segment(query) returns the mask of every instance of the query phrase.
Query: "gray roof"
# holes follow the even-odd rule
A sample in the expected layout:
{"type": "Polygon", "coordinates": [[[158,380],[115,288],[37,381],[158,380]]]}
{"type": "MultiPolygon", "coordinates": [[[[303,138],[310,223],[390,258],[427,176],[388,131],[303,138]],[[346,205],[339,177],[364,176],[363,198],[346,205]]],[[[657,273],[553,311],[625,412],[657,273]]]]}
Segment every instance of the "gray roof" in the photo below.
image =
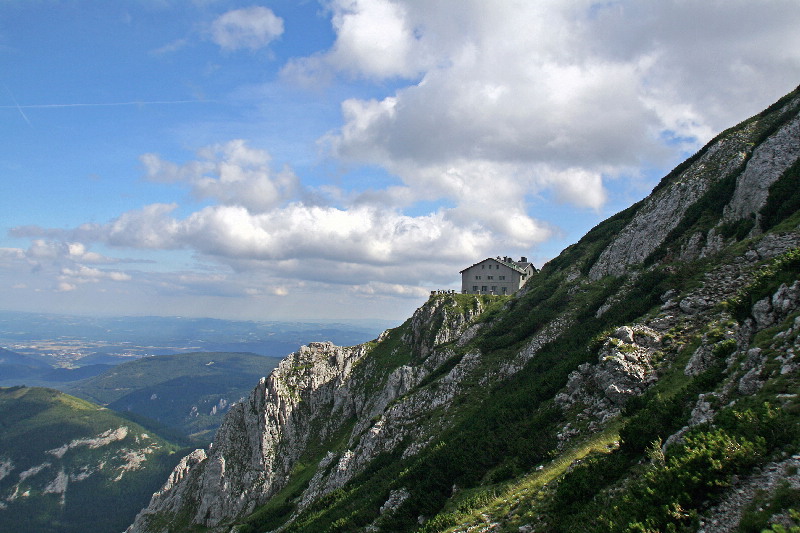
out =
{"type": "Polygon", "coordinates": [[[535,272],[535,269],[530,262],[525,262],[507,261],[503,258],[498,257],[494,258],[490,257],[480,261],[460,271],[459,273],[462,273],[468,269],[486,262],[487,261],[492,261],[496,262],[513,269],[521,274],[525,274],[528,266],[532,267],[535,272]]]}

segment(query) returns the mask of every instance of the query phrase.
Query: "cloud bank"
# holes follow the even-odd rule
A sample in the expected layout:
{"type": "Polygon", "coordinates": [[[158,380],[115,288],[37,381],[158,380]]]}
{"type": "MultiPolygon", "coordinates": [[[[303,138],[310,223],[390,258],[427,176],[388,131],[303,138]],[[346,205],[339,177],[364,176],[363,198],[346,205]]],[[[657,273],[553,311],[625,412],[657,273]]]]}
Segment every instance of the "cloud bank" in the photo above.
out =
{"type": "MultiPolygon", "coordinates": [[[[790,1],[688,3],[684,2],[502,1],[431,2],[376,0],[336,0],[329,3],[338,38],[329,52],[293,62],[285,70],[286,75],[307,78],[327,69],[369,79],[407,78],[410,82],[383,99],[348,99],[342,103],[343,125],[325,138],[332,155],[343,160],[378,165],[401,177],[417,196],[451,193],[461,205],[471,204],[469,197],[490,198],[489,190],[509,192],[493,202],[498,206],[529,191],[553,190],[560,201],[598,209],[608,196],[603,183],[616,176],[633,174],[644,165],[663,165],[678,153],[695,150],[717,132],[739,120],[752,101],[771,101],[774,84],[792,88],[798,74],[800,35],[795,28],[797,6],[790,1]],[[766,84],[757,78],[767,74],[774,83],[766,84]]],[[[478,204],[471,211],[489,206],[478,204]]]]}
{"type": "MultiPolygon", "coordinates": [[[[313,186],[287,164],[276,169],[268,149],[245,139],[226,139],[197,149],[188,161],[174,162],[154,152],[139,157],[146,181],[184,187],[194,203],[152,203],[100,223],[88,223],[67,231],[27,226],[12,231],[17,236],[37,239],[28,250],[3,250],[0,260],[56,265],[61,290],[72,290],[92,281],[127,283],[143,280],[162,289],[248,295],[284,295],[300,288],[346,287],[351,294],[419,298],[429,287],[454,282],[460,268],[486,255],[527,254],[558,232],[559,220],[546,218],[544,206],[565,205],[563,212],[600,212],[616,189],[643,178],[644,169],[667,168],[704,144],[712,135],[757,111],[794,86],[800,78],[800,8],[795,0],[658,1],[529,0],[326,0],[321,4],[335,36],[330,48],[286,61],[276,83],[295,84],[297,91],[310,84],[368,87],[373,97],[349,96],[341,100],[341,122],[316,141],[322,157],[349,168],[378,168],[396,178],[395,184],[356,191],[335,179],[313,186]],[[90,248],[188,252],[208,271],[164,274],[99,269],[108,259],[90,248]]],[[[209,38],[225,52],[263,49],[284,36],[284,20],[266,7],[250,7],[222,13],[210,26],[209,38]]]]}

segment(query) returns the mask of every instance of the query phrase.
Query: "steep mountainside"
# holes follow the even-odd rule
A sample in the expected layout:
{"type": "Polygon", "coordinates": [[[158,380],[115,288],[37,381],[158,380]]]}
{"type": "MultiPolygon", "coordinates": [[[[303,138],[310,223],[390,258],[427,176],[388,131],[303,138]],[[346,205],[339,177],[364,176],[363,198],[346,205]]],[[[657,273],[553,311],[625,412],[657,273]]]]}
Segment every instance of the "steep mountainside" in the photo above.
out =
{"type": "Polygon", "coordinates": [[[664,178],[649,197],[602,223],[548,264],[514,297],[435,295],[404,324],[370,343],[348,348],[315,342],[286,358],[245,400],[231,408],[211,448],[188,455],[128,531],[134,532],[180,530],[318,532],[333,531],[734,531],[759,531],[774,521],[790,521],[790,509],[800,509],[800,359],[800,212],[800,93],[796,90],[757,116],[725,132],[664,178]]]}
{"type": "Polygon", "coordinates": [[[51,389],[22,387],[0,388],[0,531],[48,533],[86,532],[117,532],[126,527],[181,457],[176,447],[137,425],[95,405],[51,389]]]}

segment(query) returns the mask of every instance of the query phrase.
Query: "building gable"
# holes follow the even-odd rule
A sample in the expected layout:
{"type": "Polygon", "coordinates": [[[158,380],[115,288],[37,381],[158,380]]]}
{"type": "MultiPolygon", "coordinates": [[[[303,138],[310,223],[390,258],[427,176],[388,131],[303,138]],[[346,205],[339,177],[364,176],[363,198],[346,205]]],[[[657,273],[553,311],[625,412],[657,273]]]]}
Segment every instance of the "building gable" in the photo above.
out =
{"type": "Polygon", "coordinates": [[[462,274],[468,270],[477,266],[485,266],[488,264],[495,264],[495,263],[506,266],[522,274],[536,273],[535,267],[523,256],[520,261],[514,261],[509,257],[498,257],[495,258],[487,258],[464,269],[460,273],[462,274]]]}
{"type": "Polygon", "coordinates": [[[509,257],[487,258],[474,264],[460,272],[462,279],[462,292],[474,294],[510,294],[516,292],[536,271],[535,267],[523,257],[518,261],[514,261],[509,257]]]}

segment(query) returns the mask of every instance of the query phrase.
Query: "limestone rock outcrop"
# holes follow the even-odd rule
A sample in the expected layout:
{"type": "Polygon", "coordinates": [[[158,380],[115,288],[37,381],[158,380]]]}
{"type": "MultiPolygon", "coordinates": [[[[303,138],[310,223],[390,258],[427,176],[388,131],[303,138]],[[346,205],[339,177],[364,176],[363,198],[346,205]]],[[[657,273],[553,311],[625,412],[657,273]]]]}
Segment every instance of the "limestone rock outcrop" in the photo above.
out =
{"type": "MultiPolygon", "coordinates": [[[[470,298],[470,306],[460,307],[453,296],[441,295],[419,309],[410,320],[403,338],[412,348],[414,364],[398,366],[381,380],[365,357],[388,338],[386,333],[374,342],[352,347],[340,347],[328,342],[311,343],[285,358],[269,377],[263,378],[247,399],[232,406],[208,451],[197,450],[181,462],[162,489],[155,493],[149,506],[139,514],[129,533],[151,531],[164,517],[189,516],[187,523],[222,530],[235,519],[247,515],[284,487],[294,467],[307,448],[343,431],[348,445],[340,454],[328,453],[322,459],[301,501],[301,506],[342,486],[378,453],[395,447],[400,440],[416,433],[415,417],[421,412],[448,401],[456,387],[433,394],[428,391],[395,402],[454,354],[448,350],[435,350],[439,346],[458,340],[461,335],[475,333],[468,330],[483,310],[480,298],[470,298]]],[[[451,372],[455,377],[461,370],[457,364],[451,372]]],[[[464,357],[461,367],[469,364],[469,357],[464,357]]]]}
{"type": "MultiPolygon", "coordinates": [[[[604,339],[598,351],[598,363],[584,363],[569,375],[565,390],[555,396],[555,403],[564,411],[577,410],[575,422],[588,422],[591,430],[599,428],[607,421],[619,415],[622,408],[630,397],[641,395],[656,379],[654,361],[661,346],[661,337],[655,330],[643,325],[618,327],[604,339]]],[[[562,431],[559,437],[562,443],[579,433],[575,429],[562,431]]]]}
{"type": "MultiPolygon", "coordinates": [[[[589,278],[596,280],[608,275],[622,275],[632,266],[642,262],[663,243],[671,231],[677,227],[690,207],[697,202],[714,184],[736,175],[736,185],[732,199],[725,207],[721,224],[756,215],[766,201],[768,189],[800,156],[800,148],[797,141],[800,131],[800,116],[795,116],[755,148],[754,141],[759,133],[758,120],[713,140],[696,159],[668,185],[657,190],[642,202],[632,219],[603,251],[589,271],[589,278]]],[[[717,250],[722,246],[718,235],[711,233],[709,237],[697,236],[717,250]]],[[[797,108],[800,97],[796,96],[783,107],[789,112],[797,108]]]]}

